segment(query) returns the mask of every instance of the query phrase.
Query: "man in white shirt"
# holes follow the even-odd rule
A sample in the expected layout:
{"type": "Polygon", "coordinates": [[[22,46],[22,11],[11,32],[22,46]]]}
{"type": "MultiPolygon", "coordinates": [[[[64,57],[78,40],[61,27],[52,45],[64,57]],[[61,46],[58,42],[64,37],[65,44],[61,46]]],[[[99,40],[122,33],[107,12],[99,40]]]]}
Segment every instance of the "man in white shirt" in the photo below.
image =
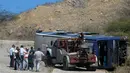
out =
{"type": "Polygon", "coordinates": [[[46,56],[43,54],[43,51],[42,53],[40,48],[38,48],[38,49],[34,54],[35,59],[36,71],[37,73],[39,71],[40,63],[42,59],[42,57],[46,56]]]}
{"type": "Polygon", "coordinates": [[[12,45],[12,49],[11,47],[9,53],[10,51],[10,67],[14,67],[14,57],[15,45],[12,45]]]}
{"type": "Polygon", "coordinates": [[[21,61],[20,66],[20,70],[23,70],[23,66],[24,56],[25,51],[26,52],[23,46],[24,45],[21,45],[20,50],[20,57],[21,61]]]}

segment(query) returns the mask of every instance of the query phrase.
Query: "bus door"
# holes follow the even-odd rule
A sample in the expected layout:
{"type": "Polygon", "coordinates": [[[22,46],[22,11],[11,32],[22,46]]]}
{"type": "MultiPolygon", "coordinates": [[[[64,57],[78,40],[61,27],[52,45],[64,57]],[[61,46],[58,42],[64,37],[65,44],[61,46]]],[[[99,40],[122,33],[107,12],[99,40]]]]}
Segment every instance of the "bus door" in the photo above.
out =
{"type": "Polygon", "coordinates": [[[101,41],[98,41],[99,54],[98,55],[98,66],[101,67],[107,66],[108,58],[107,54],[108,56],[108,49],[107,51],[108,48],[107,41],[103,40],[99,40],[101,41]]]}

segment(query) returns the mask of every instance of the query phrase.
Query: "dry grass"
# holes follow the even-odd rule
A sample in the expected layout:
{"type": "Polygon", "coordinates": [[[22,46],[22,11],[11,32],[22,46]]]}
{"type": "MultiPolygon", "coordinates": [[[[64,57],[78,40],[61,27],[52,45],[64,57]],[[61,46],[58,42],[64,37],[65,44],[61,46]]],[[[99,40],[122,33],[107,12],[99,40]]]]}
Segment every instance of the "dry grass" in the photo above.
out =
{"type": "Polygon", "coordinates": [[[59,29],[71,31],[86,31],[99,32],[104,33],[103,29],[106,25],[107,23],[120,18],[121,17],[126,17],[128,13],[124,13],[130,8],[128,4],[126,6],[125,2],[126,4],[125,0],[64,0],[64,2],[42,6],[38,6],[35,8],[26,12],[21,13],[18,20],[13,20],[9,22],[5,23],[8,25],[3,27],[5,27],[6,28],[1,27],[2,31],[0,31],[0,38],[3,39],[27,39],[31,40],[33,39],[35,30],[39,28],[43,29],[43,31],[51,31],[59,29]],[[125,6],[125,10],[124,8],[125,6]]]}
{"type": "Polygon", "coordinates": [[[109,72],[110,73],[130,73],[130,57],[129,59],[130,56],[129,56],[124,66],[121,66],[117,67],[115,71],[109,72]]]}
{"type": "Polygon", "coordinates": [[[130,67],[129,66],[125,66],[123,67],[119,67],[116,69],[117,70],[111,73],[130,73],[130,67]]]}

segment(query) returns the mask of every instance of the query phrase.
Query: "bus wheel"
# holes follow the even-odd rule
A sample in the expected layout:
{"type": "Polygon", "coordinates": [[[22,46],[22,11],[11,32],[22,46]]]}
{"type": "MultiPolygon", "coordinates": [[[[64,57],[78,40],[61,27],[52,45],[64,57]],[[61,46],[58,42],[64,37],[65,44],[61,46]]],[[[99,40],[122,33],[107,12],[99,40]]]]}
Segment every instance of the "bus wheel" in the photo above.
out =
{"type": "Polygon", "coordinates": [[[64,57],[63,60],[63,69],[65,70],[69,70],[69,65],[68,61],[66,57],[64,57]]]}

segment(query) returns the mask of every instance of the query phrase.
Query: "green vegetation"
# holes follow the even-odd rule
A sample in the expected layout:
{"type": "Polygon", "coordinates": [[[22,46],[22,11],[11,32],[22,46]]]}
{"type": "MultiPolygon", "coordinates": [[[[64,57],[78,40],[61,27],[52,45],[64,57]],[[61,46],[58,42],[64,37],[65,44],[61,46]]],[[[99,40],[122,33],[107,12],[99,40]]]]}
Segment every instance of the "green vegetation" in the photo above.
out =
{"type": "Polygon", "coordinates": [[[129,66],[130,68],[130,58],[128,58],[126,62],[126,66],[129,66]]]}
{"type": "Polygon", "coordinates": [[[121,19],[120,19],[116,21],[114,21],[108,24],[108,26],[105,30],[108,34],[116,36],[128,36],[129,40],[130,38],[130,18],[123,18],[121,19]]]}
{"type": "Polygon", "coordinates": [[[130,73],[130,57],[128,60],[127,58],[126,64],[123,66],[118,66],[115,71],[109,73],[130,73]]]}
{"type": "Polygon", "coordinates": [[[0,10],[0,22],[8,21],[13,20],[19,19],[19,16],[16,14],[9,11],[8,11],[1,9],[0,10]]]}
{"type": "Polygon", "coordinates": [[[20,19],[19,15],[16,14],[12,16],[11,20],[15,20],[20,19]]]}
{"type": "Polygon", "coordinates": [[[108,32],[122,32],[126,33],[130,32],[130,18],[126,18],[128,19],[120,19],[116,21],[111,22],[108,26],[106,30],[108,32]]]}

